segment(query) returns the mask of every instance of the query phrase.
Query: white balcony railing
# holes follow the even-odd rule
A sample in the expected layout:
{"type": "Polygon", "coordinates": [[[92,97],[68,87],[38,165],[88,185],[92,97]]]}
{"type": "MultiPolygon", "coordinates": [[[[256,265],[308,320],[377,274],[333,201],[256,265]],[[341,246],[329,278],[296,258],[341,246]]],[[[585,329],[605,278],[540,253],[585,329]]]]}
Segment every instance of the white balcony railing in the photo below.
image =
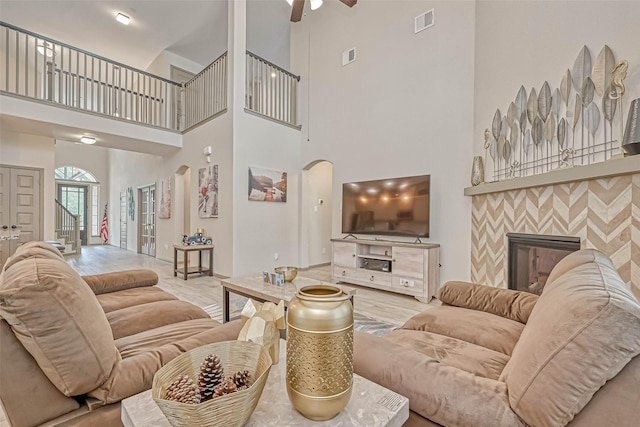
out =
{"type": "Polygon", "coordinates": [[[172,107],[180,95],[181,85],[168,80],[28,31],[3,22],[0,25],[0,91],[73,108],[176,131],[176,121],[172,116],[176,111],[172,107]]]}
{"type": "Polygon", "coordinates": [[[246,71],[245,104],[246,110],[254,113],[291,126],[298,127],[296,111],[297,87],[300,77],[293,74],[250,52],[246,53],[246,71]]]}
{"type": "Polygon", "coordinates": [[[198,124],[203,121],[215,116],[227,108],[227,53],[225,52],[208,66],[189,81],[184,84],[184,125],[183,129],[188,129],[198,124]]]}
{"type": "MultiPolygon", "coordinates": [[[[185,131],[217,115],[226,110],[228,77],[226,52],[186,83],[180,84],[82,50],[0,21],[0,92],[50,103],[70,108],[175,131],[185,131]]],[[[280,123],[298,128],[297,117],[297,86],[299,77],[248,51],[246,57],[245,110],[280,123]]]]}

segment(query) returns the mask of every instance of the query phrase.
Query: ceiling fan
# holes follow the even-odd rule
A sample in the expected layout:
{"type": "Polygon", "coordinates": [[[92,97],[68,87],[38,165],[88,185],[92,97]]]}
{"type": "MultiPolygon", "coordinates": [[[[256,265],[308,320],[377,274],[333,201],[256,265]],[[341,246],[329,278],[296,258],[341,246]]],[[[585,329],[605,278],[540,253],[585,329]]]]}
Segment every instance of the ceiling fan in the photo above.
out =
{"type": "MultiPolygon", "coordinates": [[[[302,18],[305,0],[286,0],[292,5],[291,22],[299,22],[302,18]]],[[[313,11],[322,5],[322,0],[311,0],[311,5],[313,11]]],[[[349,7],[353,7],[357,2],[357,0],[338,0],[349,7]]]]}

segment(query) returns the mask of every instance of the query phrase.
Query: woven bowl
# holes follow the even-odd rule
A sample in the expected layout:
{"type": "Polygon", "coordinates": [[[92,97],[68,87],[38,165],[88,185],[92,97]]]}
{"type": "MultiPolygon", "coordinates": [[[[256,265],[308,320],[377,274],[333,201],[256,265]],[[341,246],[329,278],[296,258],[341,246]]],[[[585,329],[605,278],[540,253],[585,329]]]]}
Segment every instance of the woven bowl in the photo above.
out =
{"type": "Polygon", "coordinates": [[[285,266],[287,267],[278,267],[274,268],[275,272],[284,276],[284,281],[286,282],[290,282],[294,280],[297,275],[298,271],[298,267],[285,266]]]}
{"type": "Polygon", "coordinates": [[[251,416],[258,402],[269,374],[272,362],[267,350],[261,345],[244,341],[225,341],[195,348],[177,357],[158,370],[153,379],[152,396],[172,426],[239,426],[243,426],[251,416]],[[214,354],[219,357],[223,365],[226,377],[246,368],[251,374],[253,381],[247,389],[215,398],[199,404],[188,404],[165,400],[167,388],[177,376],[187,374],[196,383],[201,365],[205,357],[210,354],[214,354]]]}

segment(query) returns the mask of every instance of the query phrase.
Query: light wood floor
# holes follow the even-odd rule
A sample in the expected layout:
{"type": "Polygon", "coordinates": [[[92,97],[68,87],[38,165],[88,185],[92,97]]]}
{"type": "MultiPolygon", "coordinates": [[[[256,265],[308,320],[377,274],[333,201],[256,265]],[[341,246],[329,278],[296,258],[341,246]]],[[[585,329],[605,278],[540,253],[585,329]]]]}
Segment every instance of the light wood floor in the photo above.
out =
{"type": "MultiPolygon", "coordinates": [[[[96,274],[136,268],[146,268],[154,270],[159,275],[159,286],[181,299],[202,307],[215,303],[222,305],[222,291],[219,278],[202,275],[191,275],[187,281],[173,275],[172,263],[156,259],[145,255],[141,255],[112,246],[92,246],[82,247],[82,255],[73,255],[66,257],[68,263],[82,275],[96,274]]],[[[421,303],[412,297],[353,285],[343,284],[344,290],[357,289],[355,300],[355,308],[358,313],[397,325],[401,325],[411,316],[440,303],[434,299],[430,304],[421,303]]],[[[331,283],[330,265],[300,271],[299,276],[306,277],[331,283]]]]}

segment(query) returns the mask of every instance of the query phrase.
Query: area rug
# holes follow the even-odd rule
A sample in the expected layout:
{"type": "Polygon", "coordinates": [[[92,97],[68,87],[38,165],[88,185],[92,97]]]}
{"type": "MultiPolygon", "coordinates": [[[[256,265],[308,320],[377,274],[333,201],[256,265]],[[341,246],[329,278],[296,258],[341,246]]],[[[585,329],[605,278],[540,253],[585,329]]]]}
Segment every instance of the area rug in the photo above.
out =
{"type": "MultiPolygon", "coordinates": [[[[365,332],[378,336],[380,336],[390,332],[398,328],[398,326],[369,317],[356,312],[354,315],[354,330],[365,332]]],[[[202,308],[212,317],[210,318],[222,322],[222,306],[217,304],[213,304],[202,308]]],[[[232,306],[232,317],[238,316],[240,311],[241,310],[234,310],[232,306]]]]}

